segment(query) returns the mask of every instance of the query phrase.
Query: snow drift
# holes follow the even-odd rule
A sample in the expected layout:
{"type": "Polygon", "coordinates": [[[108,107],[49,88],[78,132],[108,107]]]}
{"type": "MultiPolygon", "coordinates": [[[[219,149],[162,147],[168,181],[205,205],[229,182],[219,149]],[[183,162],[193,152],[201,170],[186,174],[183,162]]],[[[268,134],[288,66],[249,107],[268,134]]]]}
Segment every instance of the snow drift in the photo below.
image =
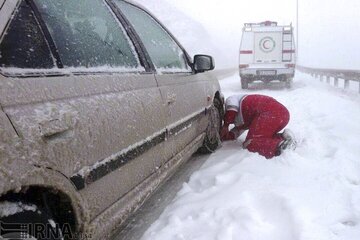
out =
{"type": "MultiPolygon", "coordinates": [[[[261,83],[253,85],[247,92],[271,95],[287,106],[291,114],[290,127],[297,136],[300,146],[294,151],[289,151],[278,157],[268,160],[257,154],[241,149],[241,144],[245,136],[241,136],[237,141],[224,143],[222,148],[212,155],[203,167],[192,176],[189,182],[185,184],[173,202],[143,236],[142,240],[166,240],[170,239],[189,240],[234,240],[239,239],[256,240],[271,239],[275,240],[304,239],[324,240],[335,239],[356,240],[360,234],[360,143],[358,139],[360,132],[360,98],[357,94],[334,88],[306,75],[298,74],[292,90],[284,90],[280,83],[273,83],[265,89],[261,83]]],[[[227,96],[241,91],[238,75],[221,81],[222,88],[227,96]]]]}

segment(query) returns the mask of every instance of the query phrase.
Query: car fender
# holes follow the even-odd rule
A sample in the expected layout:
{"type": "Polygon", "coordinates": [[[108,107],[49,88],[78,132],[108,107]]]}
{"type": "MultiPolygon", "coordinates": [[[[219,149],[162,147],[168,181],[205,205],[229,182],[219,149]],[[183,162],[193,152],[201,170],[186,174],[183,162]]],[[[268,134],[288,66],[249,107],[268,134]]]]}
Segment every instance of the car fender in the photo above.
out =
{"type": "Polygon", "coordinates": [[[19,193],[17,192],[25,191],[33,186],[45,188],[61,192],[71,199],[71,204],[74,210],[76,222],[78,223],[77,229],[81,231],[87,223],[91,221],[87,211],[86,202],[81,197],[70,180],[66,176],[59,172],[50,168],[44,168],[39,166],[27,165],[24,166],[24,161],[18,161],[19,164],[1,164],[0,173],[0,177],[2,180],[0,183],[0,196],[10,192],[19,193]],[[16,175],[14,173],[13,167],[16,167],[16,175]]]}

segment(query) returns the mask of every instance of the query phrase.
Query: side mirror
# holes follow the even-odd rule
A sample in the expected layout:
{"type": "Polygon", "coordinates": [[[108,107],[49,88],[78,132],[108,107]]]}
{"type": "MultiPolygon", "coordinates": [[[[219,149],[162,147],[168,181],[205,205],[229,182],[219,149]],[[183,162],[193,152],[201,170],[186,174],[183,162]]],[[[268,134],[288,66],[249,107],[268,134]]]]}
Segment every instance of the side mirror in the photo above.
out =
{"type": "Polygon", "coordinates": [[[195,73],[199,73],[212,70],[215,68],[215,64],[213,59],[211,56],[205,55],[195,55],[194,58],[193,64],[195,72],[195,73]]]}

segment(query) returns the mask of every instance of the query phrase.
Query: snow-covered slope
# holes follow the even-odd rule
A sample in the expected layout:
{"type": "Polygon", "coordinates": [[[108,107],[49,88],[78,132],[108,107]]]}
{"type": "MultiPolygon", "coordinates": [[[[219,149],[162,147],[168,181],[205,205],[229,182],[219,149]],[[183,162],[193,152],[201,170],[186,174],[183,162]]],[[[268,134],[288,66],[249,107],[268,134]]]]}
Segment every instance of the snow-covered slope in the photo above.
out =
{"type": "Polygon", "coordinates": [[[166,0],[136,0],[136,2],[140,4],[146,8],[165,25],[184,47],[192,57],[196,54],[207,54],[214,57],[218,67],[228,66],[223,64],[226,60],[226,55],[219,50],[222,48],[213,42],[212,38],[202,24],[201,24],[172,4],[167,2],[166,0]]]}
{"type": "MultiPolygon", "coordinates": [[[[242,149],[241,145],[244,135],[238,141],[224,143],[222,148],[212,155],[203,167],[192,176],[189,182],[185,184],[173,202],[143,236],[143,240],[244,240],[306,240],[310,239],[317,240],[359,240],[360,232],[360,99],[357,93],[345,92],[298,73],[292,90],[286,90],[274,82],[267,91],[260,83],[246,92],[266,94],[274,97],[287,106],[291,113],[289,126],[297,136],[299,145],[297,149],[270,160],[242,149]]],[[[242,92],[237,75],[221,81],[222,88],[226,95],[242,92]]]]}

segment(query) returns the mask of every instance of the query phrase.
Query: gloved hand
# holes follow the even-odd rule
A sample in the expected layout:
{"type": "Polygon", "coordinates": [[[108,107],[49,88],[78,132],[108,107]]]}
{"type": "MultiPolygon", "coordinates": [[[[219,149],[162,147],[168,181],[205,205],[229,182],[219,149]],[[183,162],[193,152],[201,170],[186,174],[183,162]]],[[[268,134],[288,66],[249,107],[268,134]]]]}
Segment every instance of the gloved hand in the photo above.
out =
{"type": "Polygon", "coordinates": [[[227,125],[224,125],[220,131],[220,139],[223,140],[224,136],[225,138],[228,133],[229,132],[228,127],[227,125]]]}
{"type": "Polygon", "coordinates": [[[224,141],[228,141],[237,139],[235,137],[235,134],[232,132],[229,132],[220,140],[224,141]]]}
{"type": "Polygon", "coordinates": [[[235,134],[233,132],[229,132],[228,127],[227,125],[224,125],[220,132],[220,135],[221,141],[235,140],[235,134]]]}

